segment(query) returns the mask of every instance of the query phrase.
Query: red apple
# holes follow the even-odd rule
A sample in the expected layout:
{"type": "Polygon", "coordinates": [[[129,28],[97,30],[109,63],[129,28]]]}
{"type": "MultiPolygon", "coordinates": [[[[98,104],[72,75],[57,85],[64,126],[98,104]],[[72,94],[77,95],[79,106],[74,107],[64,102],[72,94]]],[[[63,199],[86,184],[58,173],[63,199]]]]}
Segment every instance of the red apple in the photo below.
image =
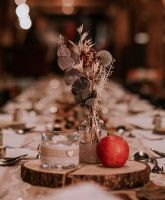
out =
{"type": "Polygon", "coordinates": [[[129,152],[129,148],[128,144],[122,137],[114,135],[110,135],[105,137],[100,140],[97,146],[97,154],[102,164],[106,167],[120,167],[124,166],[124,165],[128,158],[129,152]]]}

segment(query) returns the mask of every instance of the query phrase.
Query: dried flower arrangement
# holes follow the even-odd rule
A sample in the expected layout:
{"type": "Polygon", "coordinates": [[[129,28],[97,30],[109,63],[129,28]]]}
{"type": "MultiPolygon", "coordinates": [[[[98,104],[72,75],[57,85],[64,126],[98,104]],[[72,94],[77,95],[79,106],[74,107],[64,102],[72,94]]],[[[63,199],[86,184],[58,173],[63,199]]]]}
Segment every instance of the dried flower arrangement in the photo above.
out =
{"type": "Polygon", "coordinates": [[[111,54],[107,50],[102,50],[97,52],[94,48],[94,44],[93,44],[91,39],[87,39],[88,33],[86,32],[83,33],[83,24],[77,30],[80,36],[80,39],[77,45],[71,41],[69,41],[73,46],[76,50],[78,59],[77,60],[73,59],[71,51],[67,48],[63,37],[60,35],[58,43],[58,48],[57,52],[58,58],[58,64],[61,69],[65,71],[65,79],[66,83],[72,85],[72,92],[75,98],[76,103],[81,105],[85,105],[89,107],[94,106],[97,108],[100,100],[101,92],[104,86],[112,72],[113,68],[113,64],[114,60],[111,54]]]}
{"type": "MultiPolygon", "coordinates": [[[[91,144],[97,143],[101,136],[101,125],[99,121],[98,123],[97,112],[99,107],[101,94],[103,88],[113,70],[113,66],[114,60],[111,54],[107,50],[102,50],[97,52],[94,48],[94,44],[93,44],[91,39],[88,39],[88,33],[83,31],[83,24],[77,30],[79,34],[80,39],[77,45],[71,41],[69,41],[73,46],[77,52],[76,59],[73,58],[75,57],[67,47],[62,36],[59,37],[57,54],[58,58],[58,64],[61,69],[65,72],[65,80],[67,84],[72,86],[71,90],[75,98],[76,103],[87,106],[90,109],[92,118],[89,123],[87,121],[81,126],[86,128],[82,135],[83,145],[87,140],[91,144]],[[90,125],[92,127],[86,127],[90,125]]],[[[94,151],[89,149],[89,145],[87,151],[94,151]]],[[[80,147],[80,153],[81,151],[81,145],[80,147]]],[[[86,153],[83,154],[86,155],[86,153]]],[[[81,161],[81,155],[80,158],[81,161]]]]}

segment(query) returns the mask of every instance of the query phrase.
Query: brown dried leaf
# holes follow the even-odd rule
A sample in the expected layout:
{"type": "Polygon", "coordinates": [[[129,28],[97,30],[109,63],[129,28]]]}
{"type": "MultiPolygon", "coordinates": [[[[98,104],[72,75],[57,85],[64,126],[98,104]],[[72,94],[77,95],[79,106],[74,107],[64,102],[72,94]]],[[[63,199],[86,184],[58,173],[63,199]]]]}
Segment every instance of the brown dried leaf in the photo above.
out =
{"type": "Polygon", "coordinates": [[[83,30],[83,24],[78,28],[77,29],[78,33],[81,34],[83,30]]]}

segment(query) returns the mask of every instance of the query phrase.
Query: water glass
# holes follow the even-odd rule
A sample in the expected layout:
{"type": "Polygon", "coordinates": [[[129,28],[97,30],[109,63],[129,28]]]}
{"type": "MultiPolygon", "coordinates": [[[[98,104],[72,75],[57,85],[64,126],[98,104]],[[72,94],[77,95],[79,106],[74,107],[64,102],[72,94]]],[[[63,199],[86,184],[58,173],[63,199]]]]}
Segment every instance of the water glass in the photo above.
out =
{"type": "Polygon", "coordinates": [[[72,168],[78,166],[79,162],[79,136],[78,132],[74,131],[47,131],[42,133],[42,140],[40,149],[41,165],[44,168],[67,169],[72,168]]]}

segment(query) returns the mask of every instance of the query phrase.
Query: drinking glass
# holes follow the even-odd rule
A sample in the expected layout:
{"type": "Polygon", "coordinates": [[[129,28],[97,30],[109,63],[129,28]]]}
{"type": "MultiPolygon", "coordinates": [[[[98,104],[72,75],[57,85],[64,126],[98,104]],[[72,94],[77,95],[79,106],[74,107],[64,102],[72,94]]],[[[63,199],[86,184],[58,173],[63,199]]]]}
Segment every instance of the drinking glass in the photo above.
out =
{"type": "Polygon", "coordinates": [[[46,168],[67,169],[72,168],[78,166],[79,162],[79,135],[77,131],[47,131],[42,133],[42,140],[40,150],[41,167],[46,168]]]}

